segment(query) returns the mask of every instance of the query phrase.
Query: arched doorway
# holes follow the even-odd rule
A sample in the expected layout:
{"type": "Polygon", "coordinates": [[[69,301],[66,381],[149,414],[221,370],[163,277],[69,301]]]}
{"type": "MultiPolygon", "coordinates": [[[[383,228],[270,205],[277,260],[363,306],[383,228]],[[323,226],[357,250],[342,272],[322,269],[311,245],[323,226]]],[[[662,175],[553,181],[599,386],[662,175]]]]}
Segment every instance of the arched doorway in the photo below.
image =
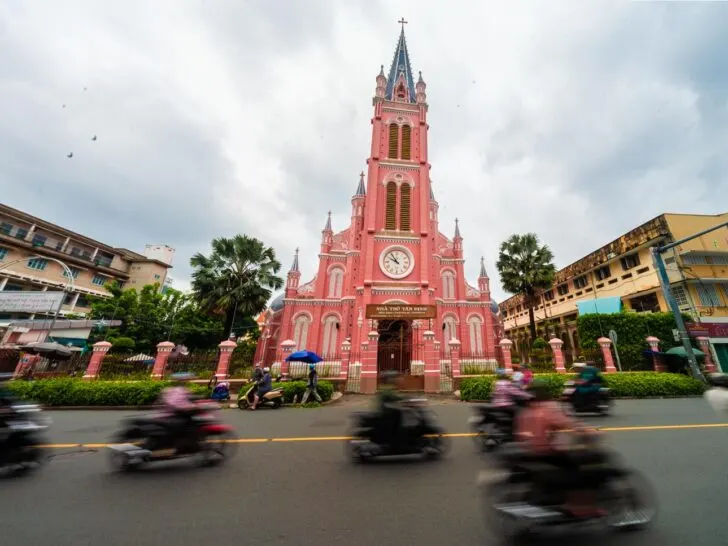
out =
{"type": "Polygon", "coordinates": [[[379,322],[378,331],[379,335],[378,346],[377,367],[379,372],[388,371],[394,371],[404,374],[409,374],[412,349],[412,336],[411,321],[405,320],[384,320],[379,322]]]}

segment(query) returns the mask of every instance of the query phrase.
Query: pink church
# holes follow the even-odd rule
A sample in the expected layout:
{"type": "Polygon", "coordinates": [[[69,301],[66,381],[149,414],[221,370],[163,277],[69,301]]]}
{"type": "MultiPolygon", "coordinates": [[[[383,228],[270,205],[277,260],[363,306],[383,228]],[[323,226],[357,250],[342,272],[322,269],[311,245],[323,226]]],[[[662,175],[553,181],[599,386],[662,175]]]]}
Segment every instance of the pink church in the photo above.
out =
{"type": "Polygon", "coordinates": [[[490,297],[489,280],[482,258],[477,287],[468,283],[464,274],[463,240],[456,219],[452,239],[439,231],[438,204],[432,191],[428,155],[428,135],[426,85],[420,72],[418,80],[413,78],[403,27],[387,77],[383,66],[376,80],[372,121],[372,140],[366,175],[362,172],[352,200],[350,225],[338,233],[333,230],[330,213],[322,233],[318,269],[312,279],[302,284],[297,251],[287,277],[285,292],[277,297],[268,309],[255,360],[284,375],[302,375],[302,365],[284,361],[293,350],[311,350],[322,356],[321,375],[346,381],[348,391],[375,392],[380,371],[395,370],[404,374],[410,389],[434,392],[452,390],[452,379],[470,370],[496,367],[496,345],[503,332],[496,302],[490,297]]]}

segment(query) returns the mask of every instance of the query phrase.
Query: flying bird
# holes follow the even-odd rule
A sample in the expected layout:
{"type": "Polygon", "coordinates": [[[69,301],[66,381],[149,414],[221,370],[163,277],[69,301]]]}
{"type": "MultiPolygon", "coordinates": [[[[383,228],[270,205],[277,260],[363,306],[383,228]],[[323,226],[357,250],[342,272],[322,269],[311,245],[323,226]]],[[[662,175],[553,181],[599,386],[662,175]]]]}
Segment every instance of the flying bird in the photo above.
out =
{"type": "Polygon", "coordinates": [[[97,139],[97,136],[95,135],[94,135],[91,140],[94,141],[98,140],[97,139]]]}
{"type": "Polygon", "coordinates": [[[70,159],[71,158],[73,157],[73,152],[71,152],[67,154],[66,157],[70,159]]]}

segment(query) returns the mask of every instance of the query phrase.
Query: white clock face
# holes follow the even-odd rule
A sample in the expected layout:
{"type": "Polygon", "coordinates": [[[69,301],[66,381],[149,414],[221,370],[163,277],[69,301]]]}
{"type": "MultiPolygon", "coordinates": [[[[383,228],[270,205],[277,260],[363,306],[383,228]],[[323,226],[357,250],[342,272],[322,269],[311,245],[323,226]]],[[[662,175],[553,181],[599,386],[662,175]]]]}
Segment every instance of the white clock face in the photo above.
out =
{"type": "Polygon", "coordinates": [[[413,265],[409,254],[400,249],[393,249],[385,252],[382,259],[382,266],[385,272],[392,277],[405,277],[411,270],[413,265]]]}

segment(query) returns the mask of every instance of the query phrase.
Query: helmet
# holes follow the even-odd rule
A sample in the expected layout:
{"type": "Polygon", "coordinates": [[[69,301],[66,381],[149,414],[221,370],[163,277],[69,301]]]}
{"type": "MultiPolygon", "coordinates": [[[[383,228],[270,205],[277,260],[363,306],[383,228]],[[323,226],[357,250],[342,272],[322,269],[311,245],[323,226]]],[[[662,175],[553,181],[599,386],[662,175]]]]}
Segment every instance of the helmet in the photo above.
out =
{"type": "Polygon", "coordinates": [[[270,369],[269,367],[265,367],[264,366],[263,371],[267,373],[268,371],[269,373],[270,369]]]}
{"type": "Polygon", "coordinates": [[[529,390],[534,397],[535,401],[547,401],[553,398],[549,383],[544,380],[540,378],[535,378],[529,386],[529,390]]]}

